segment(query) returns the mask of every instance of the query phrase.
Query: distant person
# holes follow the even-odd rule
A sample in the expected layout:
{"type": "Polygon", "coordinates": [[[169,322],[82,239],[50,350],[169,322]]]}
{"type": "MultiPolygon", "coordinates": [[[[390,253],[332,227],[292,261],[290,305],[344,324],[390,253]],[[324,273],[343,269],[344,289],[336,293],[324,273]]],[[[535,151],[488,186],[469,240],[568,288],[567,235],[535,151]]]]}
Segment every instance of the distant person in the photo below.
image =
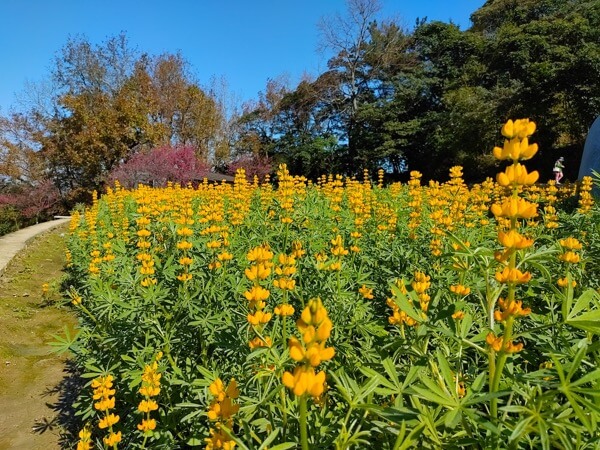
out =
{"type": "Polygon", "coordinates": [[[561,184],[560,181],[563,177],[563,171],[564,167],[563,163],[564,159],[563,157],[560,157],[555,163],[553,170],[555,176],[555,180],[556,184],[561,184]]]}

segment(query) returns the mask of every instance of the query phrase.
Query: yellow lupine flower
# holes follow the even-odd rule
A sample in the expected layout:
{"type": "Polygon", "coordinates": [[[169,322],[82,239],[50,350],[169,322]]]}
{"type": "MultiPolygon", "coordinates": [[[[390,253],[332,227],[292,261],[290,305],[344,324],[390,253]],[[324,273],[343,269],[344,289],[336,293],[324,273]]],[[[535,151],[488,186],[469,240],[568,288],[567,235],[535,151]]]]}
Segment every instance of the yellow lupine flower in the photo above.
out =
{"type": "MultiPolygon", "coordinates": [[[[563,288],[568,286],[568,279],[565,277],[557,280],[557,282],[558,286],[563,288]]],[[[574,281],[573,279],[571,284],[573,288],[576,287],[577,284],[575,280],[574,281]]]]}
{"type": "Polygon", "coordinates": [[[510,140],[505,140],[503,148],[498,147],[494,147],[493,152],[494,157],[499,160],[506,160],[510,159],[515,161],[521,159],[530,159],[537,151],[537,145],[535,144],[529,147],[527,139],[521,141],[515,138],[510,140]]]}
{"type": "Polygon", "coordinates": [[[495,204],[491,206],[491,212],[497,217],[521,218],[525,219],[529,219],[537,216],[537,204],[529,202],[521,198],[510,197],[506,199],[500,204],[495,204]]]}
{"type": "Polygon", "coordinates": [[[293,374],[287,371],[283,374],[282,381],[285,386],[293,390],[293,392],[297,397],[307,393],[315,397],[319,396],[324,392],[325,378],[325,372],[323,371],[316,374],[312,367],[297,366],[294,370],[293,374]]]}
{"type": "Polygon", "coordinates": [[[139,403],[138,407],[138,411],[146,413],[149,412],[153,411],[158,409],[158,403],[151,399],[149,400],[143,400],[139,403]]]}
{"type": "Polygon", "coordinates": [[[373,293],[373,289],[371,288],[369,288],[364,285],[363,284],[359,290],[358,290],[361,295],[366,299],[372,299],[374,298],[373,293]]]}
{"type": "Polygon", "coordinates": [[[120,430],[119,432],[115,433],[111,433],[107,436],[103,438],[103,442],[109,447],[113,447],[114,446],[122,440],[122,434],[120,430]]]}
{"type": "Polygon", "coordinates": [[[465,315],[464,311],[460,310],[458,311],[457,311],[452,314],[452,318],[456,320],[461,320],[463,319],[465,315]]]}
{"type": "Polygon", "coordinates": [[[501,310],[496,310],[494,313],[495,320],[500,321],[504,321],[510,317],[516,317],[523,316],[527,315],[531,313],[531,308],[522,308],[522,302],[514,300],[513,301],[509,301],[502,298],[498,298],[498,304],[501,310]]]}
{"type": "Polygon", "coordinates": [[[498,184],[505,187],[512,185],[533,185],[539,179],[539,174],[536,170],[528,174],[526,167],[518,163],[517,164],[508,166],[505,170],[505,172],[498,173],[497,178],[498,184]]]}
{"type": "Polygon", "coordinates": [[[193,246],[194,245],[190,242],[186,241],[181,241],[176,244],[178,250],[190,250],[193,246]]]}
{"type": "Polygon", "coordinates": [[[262,262],[269,261],[273,258],[273,253],[266,248],[262,246],[258,246],[250,250],[247,255],[247,259],[252,262],[254,261],[258,263],[262,262]]]}
{"type": "Polygon", "coordinates": [[[292,306],[288,304],[283,304],[275,307],[274,312],[276,315],[285,316],[289,316],[293,315],[295,311],[293,307],[294,306],[292,306]]]}
{"type": "Polygon", "coordinates": [[[100,420],[98,425],[100,429],[103,429],[108,428],[115,424],[119,422],[120,417],[119,416],[112,413],[110,413],[105,417],[100,420]]]}
{"type": "Polygon", "coordinates": [[[523,249],[532,246],[534,242],[533,239],[529,239],[519,233],[516,230],[512,229],[507,232],[500,231],[498,234],[498,238],[500,242],[504,247],[508,248],[523,249]]]}
{"type": "Polygon", "coordinates": [[[511,341],[506,342],[503,347],[503,336],[496,337],[494,333],[490,332],[486,337],[486,341],[491,348],[497,352],[503,351],[507,353],[515,353],[521,351],[523,348],[523,343],[515,344],[511,341]]]}
{"type": "Polygon", "coordinates": [[[505,267],[502,272],[497,272],[495,276],[496,280],[501,283],[510,283],[521,284],[529,282],[531,278],[531,273],[527,272],[523,273],[519,269],[513,268],[505,267]]]}
{"type": "Polygon", "coordinates": [[[570,237],[569,237],[565,239],[561,239],[559,242],[562,247],[567,249],[574,250],[580,250],[582,249],[582,245],[577,239],[570,237]]]}
{"type": "Polygon", "coordinates": [[[260,324],[264,324],[269,322],[272,318],[272,314],[270,313],[266,313],[262,311],[258,310],[260,311],[257,311],[253,314],[248,314],[247,317],[248,322],[253,325],[256,326],[260,324]]]}
{"type": "Polygon", "coordinates": [[[270,291],[259,286],[255,285],[248,291],[244,292],[244,295],[247,300],[251,302],[260,302],[265,300],[269,297],[270,291]]]}
{"type": "Polygon", "coordinates": [[[461,285],[462,284],[458,284],[456,285],[451,285],[450,287],[450,291],[460,296],[464,296],[468,295],[471,291],[469,287],[461,285]]]}
{"type": "Polygon", "coordinates": [[[179,264],[182,265],[187,266],[185,265],[190,265],[193,263],[193,259],[189,257],[185,256],[179,259],[179,264]]]}
{"type": "Polygon", "coordinates": [[[151,431],[155,429],[157,424],[155,419],[142,419],[142,422],[139,424],[137,424],[137,429],[143,432],[151,431]]]}
{"type": "Polygon", "coordinates": [[[536,124],[528,119],[518,119],[514,121],[510,118],[502,128],[501,132],[503,136],[509,139],[516,138],[514,137],[524,138],[531,135],[535,132],[536,128],[536,124]]]}
{"type": "Polygon", "coordinates": [[[578,263],[580,260],[580,256],[572,251],[569,251],[559,255],[559,259],[564,262],[574,264],[578,263]]]}
{"type": "Polygon", "coordinates": [[[260,263],[251,266],[245,269],[245,274],[247,278],[251,281],[257,280],[263,280],[267,278],[271,273],[271,269],[264,264],[260,263]]]}
{"type": "Polygon", "coordinates": [[[252,349],[264,347],[271,347],[272,345],[272,340],[271,338],[267,336],[263,339],[257,336],[256,336],[248,343],[251,350],[252,349]]]}

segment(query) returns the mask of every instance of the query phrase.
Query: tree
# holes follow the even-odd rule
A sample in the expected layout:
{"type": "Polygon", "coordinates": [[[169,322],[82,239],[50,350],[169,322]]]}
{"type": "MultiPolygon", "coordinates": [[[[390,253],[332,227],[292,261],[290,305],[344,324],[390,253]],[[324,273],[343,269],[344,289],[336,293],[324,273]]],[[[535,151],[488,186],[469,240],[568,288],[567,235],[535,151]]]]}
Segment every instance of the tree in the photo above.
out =
{"type": "Polygon", "coordinates": [[[139,183],[158,187],[164,187],[168,181],[182,185],[200,180],[210,172],[210,167],[197,157],[195,148],[188,146],[179,146],[173,147],[169,145],[137,153],[126,161],[121,163],[112,170],[106,179],[112,184],[117,181],[126,188],[135,188],[139,183]]]}
{"type": "MultiPolygon", "coordinates": [[[[328,63],[329,72],[337,77],[338,87],[337,98],[333,99],[337,117],[341,122],[341,128],[343,132],[341,139],[347,142],[347,172],[357,172],[358,150],[356,140],[357,128],[356,118],[364,92],[370,91],[367,57],[368,50],[374,48],[368,46],[371,25],[382,7],[377,0],[347,0],[347,9],[345,17],[339,14],[321,21],[319,27],[322,37],[322,47],[335,53],[328,63]]],[[[374,64],[374,58],[369,58],[370,65],[374,64]]]]}
{"type": "Polygon", "coordinates": [[[94,47],[84,36],[70,39],[57,58],[53,72],[53,79],[56,85],[54,102],[55,106],[50,114],[34,110],[31,114],[41,124],[36,136],[52,177],[64,195],[70,195],[73,201],[93,189],[101,189],[108,173],[119,163],[144,150],[167,144],[189,146],[194,148],[198,157],[205,161],[213,158],[222,138],[221,130],[225,119],[216,101],[201,88],[191,75],[187,63],[180,54],[165,54],[153,57],[131,50],[124,35],[120,35],[94,47]]]}

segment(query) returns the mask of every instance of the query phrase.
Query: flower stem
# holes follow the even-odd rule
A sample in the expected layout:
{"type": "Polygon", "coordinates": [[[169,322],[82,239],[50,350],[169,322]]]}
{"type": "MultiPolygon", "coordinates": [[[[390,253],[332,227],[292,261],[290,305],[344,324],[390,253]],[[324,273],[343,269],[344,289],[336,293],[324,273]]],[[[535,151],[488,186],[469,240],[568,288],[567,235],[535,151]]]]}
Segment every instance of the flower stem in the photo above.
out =
{"type": "Polygon", "coordinates": [[[302,450],[309,450],[307,430],[307,399],[306,395],[302,395],[299,399],[299,404],[300,416],[299,421],[301,442],[302,450]]]}

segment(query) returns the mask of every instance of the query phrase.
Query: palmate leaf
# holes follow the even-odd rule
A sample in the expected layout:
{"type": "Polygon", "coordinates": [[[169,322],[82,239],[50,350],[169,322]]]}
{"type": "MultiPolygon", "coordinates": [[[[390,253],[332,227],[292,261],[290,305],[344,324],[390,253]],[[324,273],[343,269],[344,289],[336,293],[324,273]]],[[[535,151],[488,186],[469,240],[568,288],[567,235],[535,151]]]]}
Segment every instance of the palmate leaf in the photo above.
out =
{"type": "Polygon", "coordinates": [[[588,289],[579,297],[573,306],[568,312],[565,323],[573,327],[599,335],[600,335],[600,294],[592,289],[588,289]]]}
{"type": "Polygon", "coordinates": [[[391,284],[391,289],[394,295],[394,299],[395,303],[399,306],[400,310],[407,314],[407,315],[418,323],[420,323],[424,321],[423,317],[421,317],[409,301],[407,295],[403,294],[399,288],[395,284],[391,284]]]}
{"type": "Polygon", "coordinates": [[[64,326],[64,336],[52,335],[54,341],[49,343],[50,346],[53,347],[52,352],[60,354],[70,351],[76,354],[79,352],[79,346],[77,343],[81,331],[79,330],[72,335],[70,330],[68,326],[64,326]]]}

